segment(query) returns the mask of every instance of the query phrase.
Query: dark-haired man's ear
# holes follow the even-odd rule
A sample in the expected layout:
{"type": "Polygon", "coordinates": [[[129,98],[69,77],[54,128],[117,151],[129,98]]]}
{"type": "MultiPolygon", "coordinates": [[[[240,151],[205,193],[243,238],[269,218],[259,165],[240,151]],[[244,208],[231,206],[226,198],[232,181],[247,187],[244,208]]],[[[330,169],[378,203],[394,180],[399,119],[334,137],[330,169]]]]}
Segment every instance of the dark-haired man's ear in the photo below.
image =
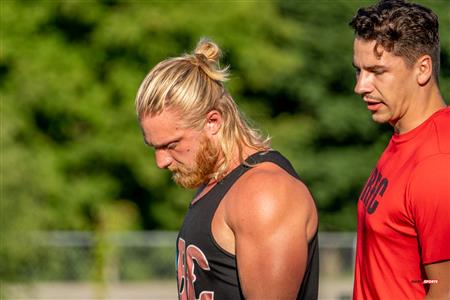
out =
{"type": "Polygon", "coordinates": [[[222,125],[222,116],[220,112],[216,110],[209,111],[206,117],[206,122],[204,130],[205,130],[207,135],[212,136],[216,135],[219,131],[222,125]]]}
{"type": "Polygon", "coordinates": [[[423,55],[417,60],[416,65],[418,67],[417,80],[418,84],[422,86],[427,84],[430,80],[432,76],[433,69],[432,60],[430,56],[428,55],[423,55]]]}

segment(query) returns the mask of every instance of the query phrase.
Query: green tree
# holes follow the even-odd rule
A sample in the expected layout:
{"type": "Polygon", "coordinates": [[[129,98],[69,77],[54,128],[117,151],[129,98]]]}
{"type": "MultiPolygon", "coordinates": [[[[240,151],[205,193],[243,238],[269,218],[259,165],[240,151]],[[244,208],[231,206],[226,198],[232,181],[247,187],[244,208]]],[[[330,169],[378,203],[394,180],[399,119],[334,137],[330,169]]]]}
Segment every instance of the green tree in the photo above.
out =
{"type": "MultiPolygon", "coordinates": [[[[224,49],[224,64],[231,65],[232,76],[227,86],[242,110],[273,138],[273,145],[289,158],[314,195],[321,217],[320,230],[354,230],[356,218],[355,209],[359,191],[390,135],[390,127],[374,125],[359,98],[353,94],[354,72],[351,65],[353,33],[347,24],[359,6],[370,5],[368,1],[165,1],[121,1],[117,0],[87,1],[33,1],[1,0],[1,42],[0,65],[1,117],[1,220],[0,277],[11,276],[21,264],[25,274],[31,248],[15,237],[36,229],[83,230],[103,230],[106,224],[117,223],[115,229],[178,229],[192,194],[177,187],[171,182],[169,172],[156,169],[152,152],[145,148],[135,116],[133,103],[137,88],[151,67],[161,60],[193,49],[200,37],[208,36],[224,49]]],[[[442,53],[441,89],[445,98],[450,96],[450,1],[422,1],[436,11],[440,18],[442,53]]]]}

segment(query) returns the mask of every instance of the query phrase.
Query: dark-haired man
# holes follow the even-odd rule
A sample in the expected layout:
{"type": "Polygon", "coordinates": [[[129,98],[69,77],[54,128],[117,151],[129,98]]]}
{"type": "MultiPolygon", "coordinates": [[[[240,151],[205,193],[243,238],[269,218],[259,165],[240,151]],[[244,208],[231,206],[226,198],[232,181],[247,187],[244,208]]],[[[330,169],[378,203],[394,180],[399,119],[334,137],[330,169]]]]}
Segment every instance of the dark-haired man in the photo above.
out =
{"type": "Polygon", "coordinates": [[[438,83],[440,49],[437,16],[430,10],[422,6],[401,0],[381,1],[373,6],[360,9],[350,23],[355,32],[353,64],[355,68],[357,80],[355,90],[363,99],[375,122],[392,124],[394,134],[363,189],[358,202],[358,226],[354,289],[354,299],[449,299],[450,295],[450,214],[450,111],[440,93],[438,83]]]}

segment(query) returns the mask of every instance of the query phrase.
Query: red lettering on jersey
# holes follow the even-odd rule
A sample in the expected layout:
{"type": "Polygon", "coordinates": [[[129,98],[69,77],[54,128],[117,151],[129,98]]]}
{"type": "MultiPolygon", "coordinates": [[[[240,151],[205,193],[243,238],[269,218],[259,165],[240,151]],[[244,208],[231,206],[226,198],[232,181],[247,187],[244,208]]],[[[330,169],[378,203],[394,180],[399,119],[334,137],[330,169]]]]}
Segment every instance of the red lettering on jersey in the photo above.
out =
{"type": "MultiPolygon", "coordinates": [[[[177,275],[178,279],[179,297],[180,300],[195,300],[195,293],[194,284],[196,280],[195,272],[195,268],[194,259],[198,265],[202,270],[209,271],[210,269],[209,264],[205,255],[199,248],[194,245],[189,245],[186,249],[184,240],[180,238],[178,241],[177,275]]],[[[199,296],[199,300],[214,300],[214,292],[210,291],[202,291],[199,296]]]]}
{"type": "Polygon", "coordinates": [[[185,261],[185,242],[181,237],[178,241],[178,247],[177,268],[177,273],[178,289],[179,299],[182,300],[187,300],[186,284],[186,280],[185,275],[186,274],[185,267],[186,266],[185,261]]]}

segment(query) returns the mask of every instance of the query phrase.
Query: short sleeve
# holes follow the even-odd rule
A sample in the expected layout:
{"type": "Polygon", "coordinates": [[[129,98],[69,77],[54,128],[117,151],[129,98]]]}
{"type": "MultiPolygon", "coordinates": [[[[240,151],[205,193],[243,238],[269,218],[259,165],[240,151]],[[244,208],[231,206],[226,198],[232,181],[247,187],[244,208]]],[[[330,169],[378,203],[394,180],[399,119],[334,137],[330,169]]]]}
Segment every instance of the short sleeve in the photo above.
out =
{"type": "Polygon", "coordinates": [[[412,174],[407,192],[411,211],[418,235],[423,263],[428,264],[450,259],[450,153],[438,154],[428,158],[417,165],[412,174]]]}

